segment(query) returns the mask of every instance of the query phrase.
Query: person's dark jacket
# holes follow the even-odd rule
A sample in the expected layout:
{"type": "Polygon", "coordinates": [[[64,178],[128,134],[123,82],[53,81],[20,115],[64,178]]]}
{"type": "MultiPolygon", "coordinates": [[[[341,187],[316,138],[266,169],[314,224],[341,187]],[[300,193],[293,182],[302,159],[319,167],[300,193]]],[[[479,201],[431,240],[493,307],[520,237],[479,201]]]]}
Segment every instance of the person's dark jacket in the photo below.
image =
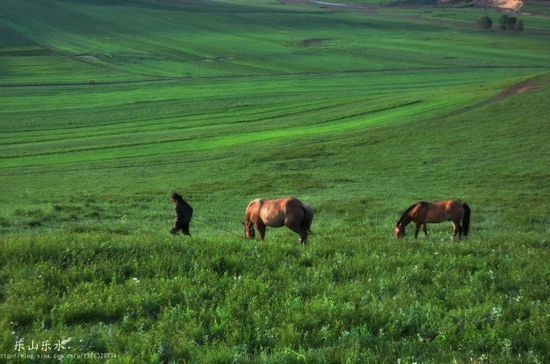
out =
{"type": "Polygon", "coordinates": [[[189,231],[189,227],[191,220],[193,212],[192,208],[185,200],[181,199],[181,200],[177,201],[174,209],[175,219],[174,226],[171,230],[171,234],[176,234],[180,229],[186,235],[190,235],[189,231]]]}

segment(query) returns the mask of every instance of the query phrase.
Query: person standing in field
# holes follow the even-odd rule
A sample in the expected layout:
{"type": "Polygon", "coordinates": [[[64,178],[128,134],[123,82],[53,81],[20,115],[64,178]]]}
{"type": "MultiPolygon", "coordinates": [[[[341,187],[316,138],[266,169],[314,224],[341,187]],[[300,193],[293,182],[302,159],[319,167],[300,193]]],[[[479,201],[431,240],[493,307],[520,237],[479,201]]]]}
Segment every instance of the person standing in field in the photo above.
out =
{"type": "Polygon", "coordinates": [[[180,194],[175,192],[171,195],[171,199],[175,205],[174,213],[175,211],[175,222],[173,227],[170,232],[175,235],[176,235],[180,229],[184,235],[190,235],[189,228],[193,212],[192,207],[184,200],[180,194]]]}

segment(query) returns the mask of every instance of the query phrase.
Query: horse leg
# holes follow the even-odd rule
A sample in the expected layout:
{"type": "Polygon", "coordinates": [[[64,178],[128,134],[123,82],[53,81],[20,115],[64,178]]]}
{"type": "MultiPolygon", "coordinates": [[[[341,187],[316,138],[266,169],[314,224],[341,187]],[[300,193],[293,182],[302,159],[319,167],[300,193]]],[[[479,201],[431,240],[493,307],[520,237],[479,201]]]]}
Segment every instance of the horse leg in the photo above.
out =
{"type": "Polygon", "coordinates": [[[461,219],[457,219],[459,220],[453,221],[453,226],[455,230],[454,237],[457,237],[457,240],[461,240],[463,233],[463,228],[461,224],[461,219]],[[458,238],[457,236],[458,234],[458,238]]]}
{"type": "Polygon", "coordinates": [[[304,229],[299,226],[297,226],[293,224],[285,224],[290,230],[300,235],[300,243],[304,246],[307,242],[308,233],[307,230],[304,229]]]}
{"type": "Polygon", "coordinates": [[[256,227],[260,235],[260,240],[262,240],[263,241],[265,237],[266,227],[266,225],[264,224],[257,224],[256,227]]]}
{"type": "Polygon", "coordinates": [[[425,234],[426,238],[427,237],[429,236],[427,230],[427,226],[425,222],[423,225],[423,230],[425,234]]]}
{"type": "Polygon", "coordinates": [[[453,230],[453,240],[456,240],[457,234],[459,230],[459,224],[458,224],[454,221],[452,222],[453,230]]]}
{"type": "Polygon", "coordinates": [[[419,222],[417,223],[416,224],[415,238],[416,240],[420,229],[423,224],[424,223],[419,222]]]}
{"type": "Polygon", "coordinates": [[[302,229],[300,233],[300,240],[301,244],[305,246],[307,242],[308,233],[307,230],[303,229],[302,229]]]}

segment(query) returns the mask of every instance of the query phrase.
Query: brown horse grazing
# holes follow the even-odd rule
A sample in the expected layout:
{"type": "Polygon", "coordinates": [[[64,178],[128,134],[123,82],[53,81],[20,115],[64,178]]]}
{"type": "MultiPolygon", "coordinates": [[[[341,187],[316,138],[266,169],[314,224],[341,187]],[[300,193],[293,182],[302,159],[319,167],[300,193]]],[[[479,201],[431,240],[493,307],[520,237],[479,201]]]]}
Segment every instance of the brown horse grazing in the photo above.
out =
{"type": "Polygon", "coordinates": [[[415,238],[417,238],[421,226],[428,237],[426,223],[439,223],[445,221],[452,221],[453,227],[453,239],[458,235],[460,240],[462,236],[466,237],[469,231],[470,217],[471,212],[470,208],[467,204],[452,200],[431,203],[423,201],[418,202],[409,207],[402,215],[400,219],[396,222],[395,229],[395,235],[397,239],[405,236],[405,228],[410,222],[414,222],[416,225],[415,238]]]}
{"type": "Polygon", "coordinates": [[[291,197],[287,198],[266,200],[258,198],[253,200],[247,206],[243,223],[246,239],[255,238],[255,231],[254,226],[259,232],[262,241],[265,236],[266,227],[280,227],[285,226],[296,233],[300,235],[300,242],[305,245],[306,243],[313,217],[313,211],[311,207],[295,198],[291,197]]]}

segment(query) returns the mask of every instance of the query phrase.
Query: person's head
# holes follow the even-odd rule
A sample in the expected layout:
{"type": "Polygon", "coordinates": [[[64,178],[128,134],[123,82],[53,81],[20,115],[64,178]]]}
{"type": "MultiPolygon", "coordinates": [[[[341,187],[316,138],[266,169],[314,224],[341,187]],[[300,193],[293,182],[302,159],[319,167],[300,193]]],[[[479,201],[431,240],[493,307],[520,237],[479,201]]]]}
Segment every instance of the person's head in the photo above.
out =
{"type": "Polygon", "coordinates": [[[172,192],[171,198],[174,203],[178,202],[183,201],[183,199],[181,195],[175,192],[173,194],[172,192]]]}

